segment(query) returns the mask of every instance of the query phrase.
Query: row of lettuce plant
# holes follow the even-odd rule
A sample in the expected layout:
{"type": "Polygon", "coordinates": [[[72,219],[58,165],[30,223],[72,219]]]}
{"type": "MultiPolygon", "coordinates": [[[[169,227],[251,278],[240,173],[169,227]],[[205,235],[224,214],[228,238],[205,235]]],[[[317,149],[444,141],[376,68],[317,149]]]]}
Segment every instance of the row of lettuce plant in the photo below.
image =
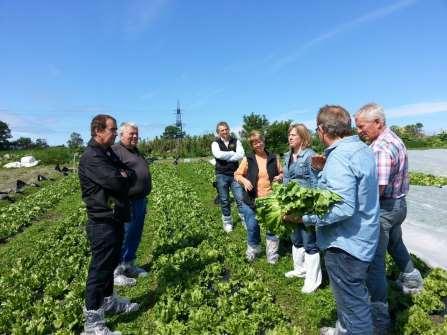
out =
{"type": "Polygon", "coordinates": [[[52,208],[62,199],[71,193],[79,191],[79,183],[77,178],[74,174],[47,185],[38,191],[29,195],[17,202],[0,208],[0,242],[1,242],[13,236],[19,232],[25,227],[30,225],[34,220],[44,214],[48,209],[52,208]]]}
{"type": "MultiPolygon", "coordinates": [[[[391,281],[389,293],[390,308],[391,312],[395,319],[394,330],[394,334],[415,335],[425,334],[428,335],[443,334],[447,335],[447,271],[440,268],[431,269],[419,259],[414,257],[417,265],[422,271],[424,275],[424,290],[419,294],[412,296],[404,296],[392,281],[397,278],[399,272],[396,266],[389,256],[387,259],[387,267],[388,271],[387,276],[391,281]]],[[[213,167],[209,164],[201,162],[191,164],[191,170],[197,177],[204,176],[207,178],[212,178],[213,172],[213,167]]],[[[418,182],[412,179],[411,184],[433,185],[440,182],[440,178],[433,183],[429,176],[429,182],[418,182]]],[[[411,173],[412,177],[424,177],[426,175],[411,173]]]]}
{"type": "Polygon", "coordinates": [[[37,241],[31,253],[17,259],[14,265],[8,273],[2,273],[0,277],[0,302],[1,306],[0,321],[0,334],[71,334],[81,326],[82,318],[83,295],[88,261],[88,247],[84,230],[86,219],[85,210],[79,201],[72,208],[65,218],[58,220],[45,235],[45,239],[37,241]]]}
{"type": "Polygon", "coordinates": [[[278,334],[301,334],[299,329],[291,327],[287,318],[274,302],[274,297],[247,263],[241,261],[240,250],[231,245],[229,238],[225,235],[189,185],[179,178],[174,167],[166,165],[155,165],[152,171],[156,180],[152,198],[153,205],[158,214],[156,219],[157,232],[155,238],[153,273],[157,276],[158,285],[158,298],[154,307],[156,334],[263,334],[267,333],[278,334]],[[228,266],[236,262],[238,266],[228,266]]]}

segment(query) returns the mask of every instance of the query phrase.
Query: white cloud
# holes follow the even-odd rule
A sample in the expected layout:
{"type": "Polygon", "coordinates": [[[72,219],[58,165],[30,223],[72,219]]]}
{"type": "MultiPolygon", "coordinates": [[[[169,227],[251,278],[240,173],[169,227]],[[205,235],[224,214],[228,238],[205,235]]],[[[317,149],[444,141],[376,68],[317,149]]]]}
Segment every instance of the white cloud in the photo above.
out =
{"type": "Polygon", "coordinates": [[[404,0],[393,4],[380,8],[342,24],[329,31],[322,34],[304,44],[296,51],[284,57],[279,59],[274,63],[273,68],[274,72],[278,71],[285,66],[296,61],[304,52],[318,44],[339,34],[355,27],[361,24],[378,20],[387,16],[397,11],[414,4],[417,0],[404,0]]]}
{"type": "Polygon", "coordinates": [[[142,32],[148,28],[151,24],[157,20],[166,6],[169,0],[133,0],[130,4],[125,25],[125,30],[130,33],[137,34],[142,32]]]}
{"type": "Polygon", "coordinates": [[[423,115],[435,113],[447,113],[447,101],[442,101],[440,102],[424,102],[413,104],[404,105],[396,107],[390,108],[385,108],[385,113],[388,118],[396,118],[412,116],[419,115],[423,115]]]}
{"type": "Polygon", "coordinates": [[[33,137],[31,138],[45,137],[50,134],[53,134],[62,132],[58,126],[58,121],[54,118],[25,116],[21,114],[9,111],[8,109],[0,109],[0,117],[2,121],[6,122],[11,130],[11,135],[15,138],[22,136],[33,137]]]}

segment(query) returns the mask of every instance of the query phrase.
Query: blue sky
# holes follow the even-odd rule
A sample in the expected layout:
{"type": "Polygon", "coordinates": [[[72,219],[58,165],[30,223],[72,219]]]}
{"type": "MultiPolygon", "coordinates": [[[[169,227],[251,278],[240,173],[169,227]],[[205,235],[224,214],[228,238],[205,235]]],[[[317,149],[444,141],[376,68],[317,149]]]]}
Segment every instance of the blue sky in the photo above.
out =
{"type": "Polygon", "coordinates": [[[243,115],[251,113],[265,114],[270,121],[289,119],[307,124],[313,128],[316,112],[323,104],[341,104],[352,113],[366,102],[377,102],[385,107],[389,124],[403,125],[422,121],[428,133],[447,128],[447,0],[357,1],[199,1],[152,0],[104,1],[0,1],[0,120],[8,122],[14,137],[46,138],[50,144],[64,144],[73,130],[88,140],[90,118],[99,113],[112,114],[119,121],[133,121],[139,124],[141,138],[151,138],[162,133],[164,128],[175,121],[174,111],[178,98],[184,110],[185,131],[191,135],[211,132],[218,121],[227,120],[234,131],[240,129],[243,115]]]}

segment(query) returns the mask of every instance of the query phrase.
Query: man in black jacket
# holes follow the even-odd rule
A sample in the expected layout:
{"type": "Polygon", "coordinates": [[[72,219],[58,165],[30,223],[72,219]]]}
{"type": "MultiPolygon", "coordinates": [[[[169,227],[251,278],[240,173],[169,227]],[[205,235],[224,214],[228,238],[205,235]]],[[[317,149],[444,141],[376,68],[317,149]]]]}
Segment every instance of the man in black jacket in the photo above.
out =
{"type": "Polygon", "coordinates": [[[79,169],[79,175],[83,200],[87,206],[88,220],[86,229],[92,256],[86,286],[85,308],[84,313],[86,319],[83,334],[88,335],[119,335],[121,332],[112,332],[105,326],[104,313],[129,313],[138,310],[139,305],[113,294],[113,272],[119,262],[124,229],[122,224],[130,219],[130,209],[128,197],[128,191],[135,178],[135,173],[126,167],[111,150],[111,146],[114,142],[117,135],[117,128],[115,119],[108,115],[96,115],[91,122],[91,138],[85,151],[80,160],[79,169]]]}

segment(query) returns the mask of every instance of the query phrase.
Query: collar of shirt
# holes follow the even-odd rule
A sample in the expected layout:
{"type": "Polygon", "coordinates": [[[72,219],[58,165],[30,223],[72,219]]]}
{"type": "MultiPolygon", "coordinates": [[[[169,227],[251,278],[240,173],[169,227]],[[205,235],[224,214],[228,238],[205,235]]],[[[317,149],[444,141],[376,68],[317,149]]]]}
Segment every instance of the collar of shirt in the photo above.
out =
{"type": "Polygon", "coordinates": [[[324,156],[326,157],[330,156],[329,155],[339,144],[344,143],[351,143],[355,142],[360,141],[359,137],[357,135],[353,135],[351,136],[347,136],[337,141],[328,147],[324,150],[324,156]]]}
{"type": "Polygon", "coordinates": [[[230,141],[231,137],[228,138],[228,140],[226,140],[221,137],[219,137],[224,143],[228,148],[228,145],[230,141]]]}
{"type": "Polygon", "coordinates": [[[120,141],[119,143],[122,147],[126,149],[130,152],[135,154],[139,154],[138,148],[137,147],[131,148],[130,148],[126,146],[120,141]]]}
{"type": "Polygon", "coordinates": [[[390,130],[387,126],[383,131],[370,145],[370,147],[373,147],[376,143],[380,143],[380,141],[390,133],[390,130]]]}

